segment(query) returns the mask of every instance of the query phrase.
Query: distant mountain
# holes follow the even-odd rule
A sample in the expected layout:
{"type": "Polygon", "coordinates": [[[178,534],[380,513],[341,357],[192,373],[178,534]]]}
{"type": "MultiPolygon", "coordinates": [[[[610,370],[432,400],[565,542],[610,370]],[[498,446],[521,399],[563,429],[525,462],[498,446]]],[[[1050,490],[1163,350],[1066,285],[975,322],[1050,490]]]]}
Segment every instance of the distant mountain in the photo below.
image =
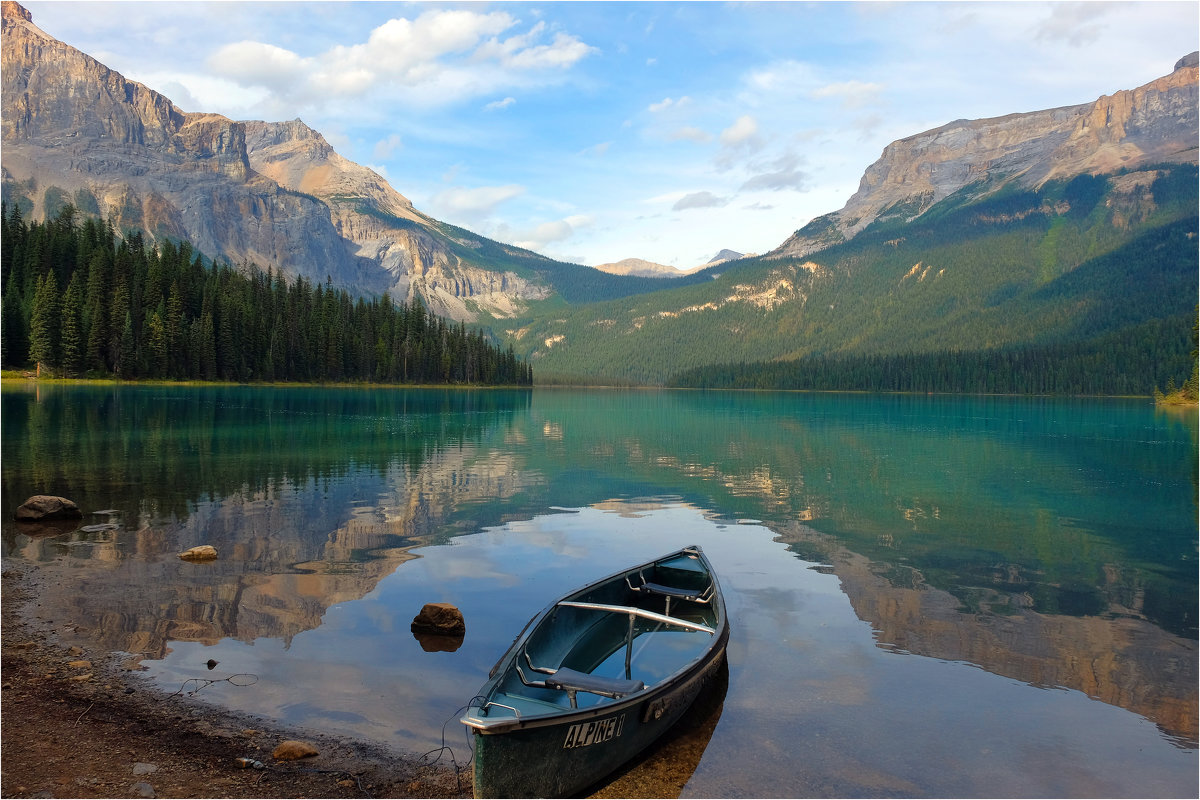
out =
{"type": "Polygon", "coordinates": [[[670,266],[635,258],[628,258],[617,262],[595,265],[595,269],[614,275],[631,275],[654,278],[674,278],[684,274],[679,270],[670,266]]]}
{"type": "Polygon", "coordinates": [[[712,266],[727,261],[741,259],[748,254],[739,253],[735,251],[727,249],[723,249],[702,267],[712,266]]]}
{"type": "Polygon", "coordinates": [[[1139,88],[1078,106],[949,125],[893,143],[863,177],[859,190],[842,210],[814,220],[773,251],[701,273],[713,278],[702,283],[500,324],[519,354],[532,358],[540,379],[659,383],[684,370],[714,364],[793,359],[813,355],[979,351],[1015,345],[1044,345],[1150,335],[1175,337],[1162,350],[1178,353],[1176,339],[1188,339],[1194,322],[1198,272],[1197,245],[1197,57],[1182,58],[1171,74],[1139,88]]]}
{"type": "Polygon", "coordinates": [[[741,259],[746,255],[727,249],[722,249],[716,256],[706,263],[684,270],[636,258],[629,258],[616,262],[596,265],[594,268],[610,274],[658,278],[676,278],[693,275],[701,271],[731,260],[741,259]]]}

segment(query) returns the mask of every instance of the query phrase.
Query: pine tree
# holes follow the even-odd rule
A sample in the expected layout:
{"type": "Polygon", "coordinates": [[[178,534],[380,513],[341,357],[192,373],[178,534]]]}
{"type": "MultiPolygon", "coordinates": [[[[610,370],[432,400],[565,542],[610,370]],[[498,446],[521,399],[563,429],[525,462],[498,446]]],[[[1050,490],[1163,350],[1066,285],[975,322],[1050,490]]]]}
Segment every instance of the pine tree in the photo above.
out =
{"type": "Polygon", "coordinates": [[[72,276],[62,303],[61,316],[61,355],[63,369],[70,375],[78,374],[86,369],[86,340],[83,328],[84,298],[84,288],[80,273],[76,271],[72,276]]]}
{"type": "Polygon", "coordinates": [[[10,279],[3,297],[2,307],[0,307],[0,346],[3,350],[0,360],[5,367],[17,367],[25,365],[28,361],[30,344],[28,335],[29,324],[26,318],[24,305],[16,281],[10,279]]]}
{"type": "Polygon", "coordinates": [[[38,376],[44,367],[53,368],[59,366],[61,360],[59,334],[59,329],[61,310],[61,300],[54,271],[50,270],[38,281],[34,297],[30,325],[30,359],[37,363],[38,376]]]}

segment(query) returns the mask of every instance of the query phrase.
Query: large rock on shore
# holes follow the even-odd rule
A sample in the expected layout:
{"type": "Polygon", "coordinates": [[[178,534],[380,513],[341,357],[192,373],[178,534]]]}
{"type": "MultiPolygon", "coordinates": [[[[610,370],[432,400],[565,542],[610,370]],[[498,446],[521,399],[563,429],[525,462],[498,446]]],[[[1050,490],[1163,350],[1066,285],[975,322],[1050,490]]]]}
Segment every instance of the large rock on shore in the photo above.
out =
{"type": "Polygon", "coordinates": [[[77,519],[82,517],[82,513],[76,504],[72,501],[63,497],[44,495],[36,495],[27,499],[17,510],[15,514],[16,520],[26,522],[61,519],[77,519]]]}

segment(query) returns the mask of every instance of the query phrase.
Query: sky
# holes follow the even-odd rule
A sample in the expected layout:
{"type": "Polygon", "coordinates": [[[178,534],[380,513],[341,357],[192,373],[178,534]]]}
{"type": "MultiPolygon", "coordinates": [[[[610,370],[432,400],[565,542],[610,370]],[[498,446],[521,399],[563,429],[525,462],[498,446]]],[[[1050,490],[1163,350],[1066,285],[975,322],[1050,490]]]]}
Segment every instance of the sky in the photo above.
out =
{"type": "Polygon", "coordinates": [[[23,3],[42,30],[166,96],[185,111],[215,112],[239,120],[301,120],[321,133],[342,156],[374,169],[421,211],[446,222],[562,260],[591,266],[635,257],[688,270],[725,249],[754,254],[772,249],[813,218],[842,208],[887,143],[951,122],[1084,103],[1168,74],[1177,60],[1200,47],[1200,4],[1193,2],[538,2],[131,2],[27,0],[23,3]]]}

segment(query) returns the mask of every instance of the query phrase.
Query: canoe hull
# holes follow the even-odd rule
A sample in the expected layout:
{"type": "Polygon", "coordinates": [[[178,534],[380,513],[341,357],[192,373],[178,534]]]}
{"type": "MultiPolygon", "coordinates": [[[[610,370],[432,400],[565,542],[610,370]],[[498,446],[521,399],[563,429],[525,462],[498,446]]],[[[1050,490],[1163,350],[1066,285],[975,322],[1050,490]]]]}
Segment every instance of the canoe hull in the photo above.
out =
{"type": "Polygon", "coordinates": [[[710,650],[710,656],[677,682],[638,696],[637,701],[596,708],[589,719],[567,719],[558,724],[494,734],[475,731],[473,795],[479,798],[538,798],[582,796],[589,789],[635,758],[675,724],[719,671],[725,657],[728,630],[722,630],[722,639],[710,650]]]}

